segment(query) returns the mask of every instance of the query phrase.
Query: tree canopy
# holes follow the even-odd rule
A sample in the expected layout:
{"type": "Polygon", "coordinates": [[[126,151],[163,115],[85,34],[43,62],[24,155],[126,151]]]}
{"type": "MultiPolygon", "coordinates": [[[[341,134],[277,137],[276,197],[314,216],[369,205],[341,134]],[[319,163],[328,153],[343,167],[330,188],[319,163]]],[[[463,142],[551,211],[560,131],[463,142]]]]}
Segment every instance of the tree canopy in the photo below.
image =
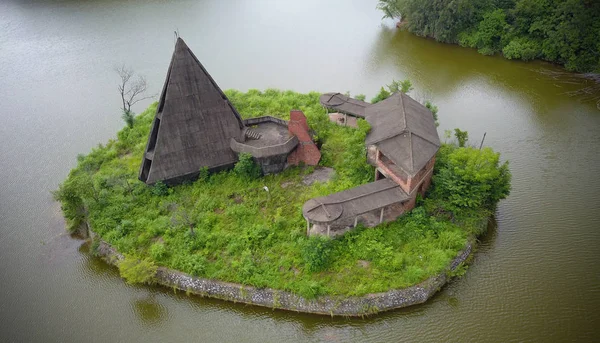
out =
{"type": "Polygon", "coordinates": [[[600,72],[600,1],[594,0],[385,0],[379,2],[378,8],[382,9],[387,17],[394,16],[406,22],[405,28],[418,35],[430,37],[442,42],[451,43],[458,43],[464,46],[476,48],[483,54],[502,53],[507,59],[520,59],[524,60],[541,59],[564,65],[567,70],[579,72],[600,72]]]}

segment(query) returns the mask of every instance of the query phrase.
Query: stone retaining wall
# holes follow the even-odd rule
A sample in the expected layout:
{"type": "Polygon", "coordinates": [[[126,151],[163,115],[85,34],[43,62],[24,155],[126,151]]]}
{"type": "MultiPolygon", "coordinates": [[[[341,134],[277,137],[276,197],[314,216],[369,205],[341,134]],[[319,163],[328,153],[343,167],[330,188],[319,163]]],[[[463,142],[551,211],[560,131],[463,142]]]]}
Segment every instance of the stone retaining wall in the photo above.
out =
{"type": "MultiPolygon", "coordinates": [[[[359,297],[331,296],[321,296],[315,299],[306,299],[290,292],[266,288],[261,288],[226,282],[195,277],[185,273],[159,266],[156,277],[156,282],[161,285],[198,295],[230,301],[286,310],[316,314],[335,316],[363,316],[423,303],[429,299],[445,285],[450,279],[449,272],[455,270],[459,265],[467,260],[472,251],[472,244],[470,241],[461,252],[451,262],[447,270],[415,286],[381,293],[369,294],[359,297]]],[[[124,257],[116,249],[101,239],[96,253],[108,263],[115,265],[124,257]]],[[[94,233],[90,231],[91,236],[99,239],[94,233]]]]}

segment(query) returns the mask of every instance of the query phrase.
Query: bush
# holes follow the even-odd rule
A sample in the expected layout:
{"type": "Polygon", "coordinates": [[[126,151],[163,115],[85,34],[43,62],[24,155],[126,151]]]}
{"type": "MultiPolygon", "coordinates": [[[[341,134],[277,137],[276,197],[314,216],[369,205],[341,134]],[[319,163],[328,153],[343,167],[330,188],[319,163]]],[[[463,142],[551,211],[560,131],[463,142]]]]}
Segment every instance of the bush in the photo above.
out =
{"type": "Polygon", "coordinates": [[[307,270],[311,272],[318,272],[326,269],[330,262],[331,251],[332,245],[332,240],[328,238],[320,236],[310,237],[307,241],[304,247],[303,252],[303,257],[305,264],[307,270]]]}
{"type": "Polygon", "coordinates": [[[153,283],[157,271],[157,267],[149,258],[142,259],[129,255],[125,255],[125,258],[118,263],[118,266],[121,277],[125,279],[128,284],[146,283],[150,284],[153,283]]]}
{"type": "Polygon", "coordinates": [[[152,186],[151,190],[153,195],[160,196],[164,196],[168,195],[169,192],[168,187],[164,182],[160,181],[158,181],[152,186]]]}
{"type": "Polygon", "coordinates": [[[525,61],[532,60],[539,56],[541,48],[537,43],[531,40],[524,38],[518,38],[513,40],[507,45],[502,50],[504,56],[508,59],[521,59],[525,61]]]}
{"type": "Polygon", "coordinates": [[[260,166],[254,162],[252,155],[248,153],[239,153],[239,161],[235,165],[234,172],[240,176],[245,177],[253,179],[259,178],[262,174],[260,166]]]}
{"type": "Polygon", "coordinates": [[[480,207],[491,208],[500,200],[509,195],[511,175],[506,161],[500,165],[498,153],[494,153],[489,147],[481,150],[470,147],[465,148],[458,148],[451,152],[438,172],[434,177],[435,191],[439,197],[446,200],[449,208],[455,211],[465,208],[476,208],[480,207]]]}
{"type": "Polygon", "coordinates": [[[376,103],[386,99],[392,94],[383,87],[382,86],[379,92],[375,97],[371,99],[371,103],[375,104],[376,103]]]}

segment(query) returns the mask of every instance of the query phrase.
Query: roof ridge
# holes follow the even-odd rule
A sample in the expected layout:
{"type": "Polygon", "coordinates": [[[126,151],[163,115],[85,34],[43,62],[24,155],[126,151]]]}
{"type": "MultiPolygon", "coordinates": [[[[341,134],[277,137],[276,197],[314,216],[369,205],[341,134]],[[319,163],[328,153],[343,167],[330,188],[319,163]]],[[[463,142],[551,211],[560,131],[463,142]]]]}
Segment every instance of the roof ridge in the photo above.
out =
{"type": "MultiPolygon", "coordinates": [[[[312,198],[319,204],[313,207],[309,210],[306,211],[309,212],[323,205],[338,205],[349,201],[354,200],[370,195],[382,192],[394,188],[399,187],[402,192],[406,193],[400,186],[392,181],[393,184],[367,194],[363,194],[348,198],[341,201],[337,201],[325,203],[321,202],[318,198],[312,198]]],[[[328,195],[320,198],[325,198],[334,194],[340,193],[356,188],[363,186],[363,184],[355,187],[328,195]]],[[[364,185],[370,184],[368,183],[364,185]]]]}
{"type": "Polygon", "coordinates": [[[411,131],[407,131],[409,132],[409,137],[408,141],[409,145],[409,150],[408,150],[410,155],[409,157],[410,165],[410,169],[413,173],[414,171],[414,157],[412,143],[412,133],[411,131]]]}
{"type": "Polygon", "coordinates": [[[416,133],[412,131],[410,131],[411,133],[412,134],[432,144],[439,147],[442,144],[438,145],[437,143],[433,142],[427,138],[420,134],[416,133]]]}
{"type": "Polygon", "coordinates": [[[404,125],[404,129],[406,132],[407,128],[406,113],[406,111],[403,97],[404,93],[400,92],[399,91],[400,95],[400,99],[402,110],[402,116],[404,125]]]}
{"type": "Polygon", "coordinates": [[[191,56],[195,61],[207,77],[213,86],[220,94],[223,99],[226,103],[231,109],[236,117],[239,123],[240,129],[244,127],[243,121],[240,114],[235,107],[231,103],[228,98],[215,81],[192,51],[187,45],[183,39],[179,37],[177,41],[178,45],[181,42],[185,48],[185,49],[191,56]]]}

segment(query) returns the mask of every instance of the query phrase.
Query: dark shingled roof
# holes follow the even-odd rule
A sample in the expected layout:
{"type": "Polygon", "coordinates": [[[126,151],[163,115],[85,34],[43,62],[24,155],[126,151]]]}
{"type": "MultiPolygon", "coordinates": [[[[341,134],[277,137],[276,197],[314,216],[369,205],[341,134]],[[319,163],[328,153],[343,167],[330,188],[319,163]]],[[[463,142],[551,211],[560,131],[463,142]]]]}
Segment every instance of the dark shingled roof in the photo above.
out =
{"type": "Polygon", "coordinates": [[[340,93],[325,93],[320,96],[320,102],[323,106],[337,111],[341,113],[345,113],[356,117],[365,118],[365,107],[372,105],[366,102],[349,97],[340,93]]]}
{"type": "Polygon", "coordinates": [[[240,138],[244,126],[239,114],[203,66],[181,38],[178,38],[158,105],[157,111],[151,130],[139,175],[140,180],[149,184],[159,181],[178,181],[195,176],[202,167],[213,169],[224,168],[237,162],[237,156],[230,148],[230,138],[240,138]]]}
{"type": "Polygon", "coordinates": [[[316,222],[325,223],[334,221],[339,218],[353,217],[374,210],[396,203],[408,200],[409,196],[401,189],[399,185],[390,179],[382,179],[377,181],[326,196],[308,200],[303,206],[303,213],[304,217],[312,222],[316,222]]]}
{"type": "Polygon", "coordinates": [[[395,93],[387,99],[367,107],[365,112],[367,121],[371,124],[371,129],[366,138],[366,145],[376,145],[385,156],[407,173],[412,176],[422,169],[425,164],[435,155],[440,146],[440,142],[433,116],[430,110],[403,93],[395,93]]]}

